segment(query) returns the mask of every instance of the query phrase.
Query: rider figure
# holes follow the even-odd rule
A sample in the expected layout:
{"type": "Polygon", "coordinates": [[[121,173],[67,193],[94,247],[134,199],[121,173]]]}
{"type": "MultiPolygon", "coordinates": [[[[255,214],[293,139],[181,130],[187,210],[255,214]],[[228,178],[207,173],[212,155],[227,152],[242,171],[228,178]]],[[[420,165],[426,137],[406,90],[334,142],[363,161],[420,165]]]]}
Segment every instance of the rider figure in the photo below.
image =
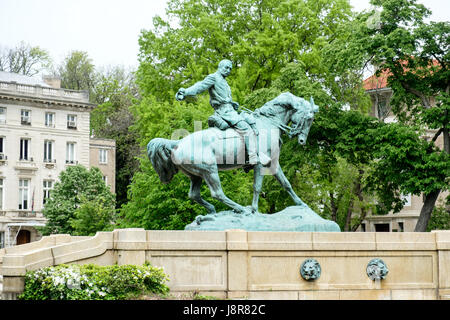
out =
{"type": "Polygon", "coordinates": [[[271,159],[266,155],[262,153],[258,156],[257,151],[256,136],[258,133],[255,124],[237,112],[239,104],[233,101],[231,95],[231,90],[225,78],[229,75],[232,69],[232,61],[224,59],[219,63],[218,70],[214,73],[209,75],[203,80],[188,88],[180,88],[175,96],[178,101],[184,100],[188,96],[194,96],[209,89],[210,103],[216,112],[208,119],[210,124],[215,126],[222,130],[224,130],[229,127],[235,128],[240,135],[244,137],[245,144],[249,157],[249,164],[256,165],[258,162],[265,166],[269,164],[271,159]],[[245,136],[249,137],[248,142],[245,136]]]}

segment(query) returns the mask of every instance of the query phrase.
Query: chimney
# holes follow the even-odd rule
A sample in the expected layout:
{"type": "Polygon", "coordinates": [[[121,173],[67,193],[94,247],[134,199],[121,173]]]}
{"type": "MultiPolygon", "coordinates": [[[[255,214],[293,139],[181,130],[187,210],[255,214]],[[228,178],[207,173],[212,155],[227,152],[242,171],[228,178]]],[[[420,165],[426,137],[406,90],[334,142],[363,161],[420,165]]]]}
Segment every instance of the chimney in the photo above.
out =
{"type": "Polygon", "coordinates": [[[45,75],[43,76],[42,77],[44,82],[52,87],[52,88],[59,89],[61,88],[61,81],[60,77],[59,77],[55,75],[45,75]]]}

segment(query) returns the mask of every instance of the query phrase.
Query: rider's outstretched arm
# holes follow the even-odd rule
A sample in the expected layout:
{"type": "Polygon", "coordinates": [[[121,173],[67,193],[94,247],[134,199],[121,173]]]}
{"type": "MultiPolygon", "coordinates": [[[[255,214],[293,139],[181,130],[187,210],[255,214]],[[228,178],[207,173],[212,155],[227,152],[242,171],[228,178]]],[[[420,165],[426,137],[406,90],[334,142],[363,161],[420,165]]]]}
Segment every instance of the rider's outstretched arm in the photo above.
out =
{"type": "Polygon", "coordinates": [[[184,95],[187,96],[194,96],[209,89],[209,88],[215,84],[215,79],[214,74],[210,74],[212,75],[209,75],[203,80],[196,83],[192,86],[186,89],[184,95]]]}

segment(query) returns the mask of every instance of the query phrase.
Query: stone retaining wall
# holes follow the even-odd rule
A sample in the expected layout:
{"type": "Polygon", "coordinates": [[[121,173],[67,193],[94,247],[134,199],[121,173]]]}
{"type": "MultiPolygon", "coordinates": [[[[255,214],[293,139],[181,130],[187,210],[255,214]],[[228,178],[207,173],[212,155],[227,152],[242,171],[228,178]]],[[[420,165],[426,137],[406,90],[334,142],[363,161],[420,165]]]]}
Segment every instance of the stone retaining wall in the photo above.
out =
{"type": "Polygon", "coordinates": [[[450,231],[439,231],[428,233],[368,233],[250,232],[239,230],[215,231],[147,231],[143,229],[118,229],[112,232],[99,232],[93,237],[75,237],[68,235],[55,235],[43,238],[37,242],[0,250],[0,272],[3,276],[3,299],[15,299],[23,290],[25,271],[65,263],[94,263],[102,265],[122,264],[134,264],[141,265],[147,261],[155,266],[162,267],[170,279],[169,286],[172,292],[188,292],[197,291],[201,294],[217,296],[223,298],[278,299],[450,299],[450,231]],[[374,258],[383,259],[389,271],[385,279],[372,281],[366,274],[367,263],[374,258]],[[300,266],[307,258],[315,258],[321,266],[321,276],[313,281],[305,281],[300,274],[300,266]]]}

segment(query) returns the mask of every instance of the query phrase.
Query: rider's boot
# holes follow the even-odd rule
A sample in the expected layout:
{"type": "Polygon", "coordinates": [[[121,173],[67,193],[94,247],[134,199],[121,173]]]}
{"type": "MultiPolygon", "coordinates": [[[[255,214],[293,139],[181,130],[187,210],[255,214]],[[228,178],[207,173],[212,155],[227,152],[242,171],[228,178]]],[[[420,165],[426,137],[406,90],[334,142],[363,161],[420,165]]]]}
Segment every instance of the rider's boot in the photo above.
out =
{"type": "Polygon", "coordinates": [[[271,158],[266,155],[265,154],[260,152],[259,157],[256,151],[256,145],[257,141],[256,136],[252,130],[248,135],[248,143],[246,139],[245,139],[247,151],[249,156],[249,164],[252,165],[256,165],[260,162],[263,166],[267,166],[271,163],[271,158]]]}

